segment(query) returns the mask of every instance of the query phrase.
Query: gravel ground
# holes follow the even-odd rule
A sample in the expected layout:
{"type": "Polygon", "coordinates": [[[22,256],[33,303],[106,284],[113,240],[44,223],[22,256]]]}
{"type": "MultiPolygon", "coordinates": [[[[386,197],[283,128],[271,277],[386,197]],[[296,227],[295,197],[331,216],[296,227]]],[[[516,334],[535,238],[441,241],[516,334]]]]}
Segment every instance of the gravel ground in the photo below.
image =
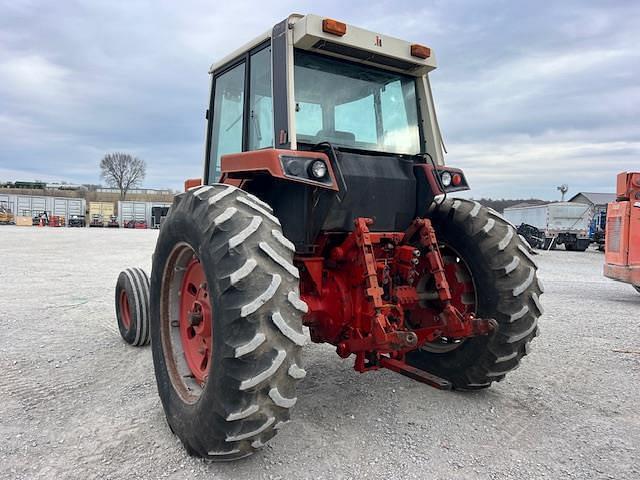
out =
{"type": "Polygon", "coordinates": [[[544,252],[539,255],[540,275],[546,287],[541,332],[521,367],[488,390],[472,393],[443,393],[388,371],[359,374],[352,370],[352,360],[340,360],[330,346],[311,344],[304,348],[307,377],[301,384],[293,419],[261,453],[235,463],[211,464],[189,457],[167,427],[156,390],[150,348],[137,349],[126,346],[118,334],[114,313],[113,289],[119,271],[131,265],[149,269],[157,231],[0,227],[0,478],[235,478],[462,478],[469,479],[590,478],[640,479],[640,322],[640,296],[631,287],[602,278],[602,253],[544,252]]]}

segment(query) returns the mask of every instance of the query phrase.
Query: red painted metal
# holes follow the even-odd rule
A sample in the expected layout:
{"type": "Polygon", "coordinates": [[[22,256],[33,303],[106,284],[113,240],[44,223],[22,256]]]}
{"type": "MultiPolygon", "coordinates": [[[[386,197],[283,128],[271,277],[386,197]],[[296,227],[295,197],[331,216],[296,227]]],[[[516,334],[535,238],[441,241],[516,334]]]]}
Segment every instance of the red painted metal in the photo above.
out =
{"type": "Polygon", "coordinates": [[[246,179],[254,178],[257,172],[264,172],[275,178],[297,183],[309,184],[315,187],[338,191],[336,178],[330,161],[326,154],[314,151],[290,150],[268,148],[259,150],[228,154],[221,157],[221,174],[220,183],[230,184],[246,179]],[[302,177],[289,176],[284,170],[281,161],[281,156],[317,159],[323,160],[327,167],[327,174],[330,182],[325,183],[302,177]]]}
{"type": "Polygon", "coordinates": [[[64,227],[65,225],[65,216],[52,215],[49,217],[48,224],[46,224],[50,227],[64,227]]]}
{"type": "Polygon", "coordinates": [[[204,181],[200,178],[191,178],[193,179],[188,179],[184,181],[184,190],[185,192],[191,189],[202,185],[204,181]]]}
{"type": "Polygon", "coordinates": [[[621,172],[617,178],[617,184],[616,201],[609,204],[607,210],[607,220],[606,227],[604,276],[640,287],[640,172],[621,172]]]}
{"type": "MultiPolygon", "coordinates": [[[[470,275],[463,262],[455,261],[444,262],[433,227],[428,219],[417,219],[406,232],[370,232],[369,227],[374,221],[359,217],[355,222],[355,229],[339,242],[333,237],[321,238],[319,243],[325,245],[324,257],[305,258],[300,256],[296,260],[301,268],[301,295],[310,308],[303,321],[309,326],[313,342],[327,342],[336,346],[338,355],[345,358],[355,353],[355,369],[360,372],[385,367],[398,371],[408,367],[401,373],[415,377],[415,373],[403,362],[405,353],[435,340],[458,341],[468,337],[489,334],[497,325],[494,320],[476,318],[473,311],[475,307],[475,292],[470,275]]],[[[456,258],[451,251],[444,249],[446,257],[456,258]]],[[[433,384],[433,379],[421,378],[427,383],[433,384]]]]}
{"type": "Polygon", "coordinates": [[[391,370],[413,379],[414,380],[427,384],[441,390],[452,390],[452,384],[446,380],[414,367],[409,365],[402,361],[385,357],[380,358],[380,366],[391,370]]]}
{"type": "Polygon", "coordinates": [[[121,315],[122,323],[126,330],[129,330],[131,323],[131,315],[127,292],[123,289],[120,294],[119,301],[121,315]]]}
{"type": "Polygon", "coordinates": [[[179,328],[184,355],[188,366],[195,379],[201,384],[206,381],[210,368],[210,361],[213,344],[213,331],[212,327],[213,315],[205,273],[198,259],[194,258],[186,268],[180,289],[179,328]]]}

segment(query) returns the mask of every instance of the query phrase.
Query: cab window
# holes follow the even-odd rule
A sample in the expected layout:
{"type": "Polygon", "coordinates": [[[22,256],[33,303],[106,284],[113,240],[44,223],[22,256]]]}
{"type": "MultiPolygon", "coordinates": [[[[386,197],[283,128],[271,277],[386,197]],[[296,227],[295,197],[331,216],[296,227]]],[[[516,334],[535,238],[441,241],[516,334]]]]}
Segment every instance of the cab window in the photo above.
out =
{"type": "Polygon", "coordinates": [[[217,181],[220,176],[220,159],[222,155],[241,152],[243,143],[242,138],[244,118],[244,94],[245,64],[244,62],[215,78],[214,87],[213,118],[212,123],[210,165],[215,166],[210,172],[211,181],[217,181]]]}
{"type": "Polygon", "coordinates": [[[248,150],[256,150],[274,146],[273,111],[272,93],[271,82],[271,48],[267,47],[251,55],[250,62],[250,79],[249,126],[248,124],[249,137],[248,150]]]}

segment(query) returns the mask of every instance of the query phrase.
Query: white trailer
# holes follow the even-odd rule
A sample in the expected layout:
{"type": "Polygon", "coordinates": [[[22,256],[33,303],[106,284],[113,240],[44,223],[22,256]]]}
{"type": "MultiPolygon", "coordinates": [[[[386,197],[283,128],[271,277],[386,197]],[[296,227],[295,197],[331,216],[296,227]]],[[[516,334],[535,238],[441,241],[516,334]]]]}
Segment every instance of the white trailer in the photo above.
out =
{"type": "Polygon", "coordinates": [[[156,202],[130,201],[118,201],[118,220],[121,227],[152,228],[158,228],[166,215],[166,212],[171,205],[170,203],[156,202]]]}
{"type": "Polygon", "coordinates": [[[517,228],[523,225],[534,227],[539,230],[544,237],[544,249],[553,248],[558,245],[564,244],[566,249],[584,251],[590,243],[589,234],[589,228],[593,213],[591,205],[566,202],[557,202],[543,205],[514,206],[504,210],[504,216],[517,228]]]}
{"type": "Polygon", "coordinates": [[[149,220],[147,216],[147,202],[133,201],[118,201],[118,221],[121,227],[140,228],[148,228],[149,220]]]}

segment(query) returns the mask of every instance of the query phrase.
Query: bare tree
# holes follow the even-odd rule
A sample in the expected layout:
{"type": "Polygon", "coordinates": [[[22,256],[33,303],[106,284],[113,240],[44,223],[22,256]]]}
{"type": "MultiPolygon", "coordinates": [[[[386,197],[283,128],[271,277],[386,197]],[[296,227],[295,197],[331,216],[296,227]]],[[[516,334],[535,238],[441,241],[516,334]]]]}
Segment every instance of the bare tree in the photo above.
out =
{"type": "Polygon", "coordinates": [[[106,182],[109,185],[120,190],[120,199],[125,200],[126,194],[130,189],[139,185],[146,175],[146,165],[145,161],[129,154],[118,152],[106,154],[100,162],[101,176],[106,182]]]}

